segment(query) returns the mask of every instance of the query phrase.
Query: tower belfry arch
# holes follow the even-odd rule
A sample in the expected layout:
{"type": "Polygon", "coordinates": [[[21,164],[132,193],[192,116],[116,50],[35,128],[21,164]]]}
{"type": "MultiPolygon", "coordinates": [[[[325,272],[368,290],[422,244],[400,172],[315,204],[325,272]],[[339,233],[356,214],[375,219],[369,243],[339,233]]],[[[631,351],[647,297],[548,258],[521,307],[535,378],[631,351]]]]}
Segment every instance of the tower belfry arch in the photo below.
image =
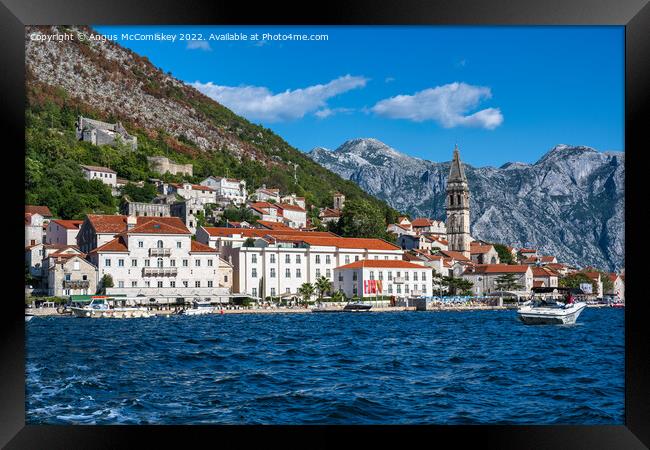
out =
{"type": "Polygon", "coordinates": [[[469,204],[470,196],[468,184],[463,165],[460,159],[459,145],[455,145],[454,151],[447,183],[447,189],[446,208],[447,218],[446,223],[448,246],[449,250],[461,252],[465,257],[470,258],[470,206],[469,204]]]}

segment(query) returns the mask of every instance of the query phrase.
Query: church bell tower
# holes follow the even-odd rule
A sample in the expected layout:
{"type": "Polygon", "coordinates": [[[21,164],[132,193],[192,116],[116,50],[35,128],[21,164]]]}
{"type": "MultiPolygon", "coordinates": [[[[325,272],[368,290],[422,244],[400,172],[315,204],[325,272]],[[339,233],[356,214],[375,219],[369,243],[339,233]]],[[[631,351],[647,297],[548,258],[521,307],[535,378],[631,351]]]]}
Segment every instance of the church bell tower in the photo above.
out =
{"type": "Polygon", "coordinates": [[[469,259],[470,257],[470,218],[469,191],[467,179],[460,158],[458,146],[456,145],[454,149],[453,158],[447,183],[447,192],[446,209],[447,215],[446,226],[448,245],[449,250],[460,252],[469,259]]]}

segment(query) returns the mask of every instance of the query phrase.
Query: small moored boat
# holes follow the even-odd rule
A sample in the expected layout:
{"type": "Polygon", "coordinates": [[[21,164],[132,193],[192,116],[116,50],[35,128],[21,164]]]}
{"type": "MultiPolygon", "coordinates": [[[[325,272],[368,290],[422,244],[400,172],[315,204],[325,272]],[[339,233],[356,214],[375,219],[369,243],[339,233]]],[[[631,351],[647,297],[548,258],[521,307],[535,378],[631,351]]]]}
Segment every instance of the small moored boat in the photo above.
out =
{"type": "Polygon", "coordinates": [[[183,310],[180,314],[183,315],[202,315],[215,313],[214,312],[216,308],[211,304],[209,300],[201,300],[195,298],[193,301],[193,308],[183,310]]]}
{"type": "Polygon", "coordinates": [[[354,301],[356,302],[351,302],[347,303],[343,309],[345,311],[352,311],[356,312],[363,311],[367,311],[371,309],[372,305],[369,305],[364,303],[360,301],[354,301]]]}
{"type": "Polygon", "coordinates": [[[583,294],[582,290],[575,288],[547,287],[533,288],[533,294],[539,294],[541,297],[532,299],[517,310],[518,319],[525,324],[571,324],[575,323],[579,315],[587,306],[586,302],[573,302],[574,294],[583,294]],[[543,294],[560,295],[564,294],[565,301],[560,301],[554,298],[544,298],[543,294]]]}
{"type": "Polygon", "coordinates": [[[94,297],[88,305],[71,307],[71,311],[75,317],[86,318],[140,318],[151,317],[152,315],[147,308],[141,307],[129,307],[125,306],[117,307],[111,307],[106,301],[107,297],[94,297]]]}

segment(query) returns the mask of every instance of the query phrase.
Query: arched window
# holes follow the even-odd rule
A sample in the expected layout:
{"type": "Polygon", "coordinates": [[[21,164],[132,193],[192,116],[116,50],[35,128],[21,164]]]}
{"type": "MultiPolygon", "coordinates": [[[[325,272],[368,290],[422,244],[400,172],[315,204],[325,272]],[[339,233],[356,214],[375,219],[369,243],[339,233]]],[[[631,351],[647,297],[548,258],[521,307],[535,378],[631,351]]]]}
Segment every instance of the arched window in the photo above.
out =
{"type": "Polygon", "coordinates": [[[158,240],[157,243],[157,248],[163,248],[163,242],[162,240],[158,240]]]}
{"type": "Polygon", "coordinates": [[[456,203],[457,201],[457,205],[461,205],[461,195],[459,194],[458,193],[456,197],[457,197],[456,203]]]}
{"type": "Polygon", "coordinates": [[[450,194],[449,198],[449,202],[450,206],[453,206],[454,204],[454,195],[452,194],[450,194]]]}
{"type": "Polygon", "coordinates": [[[157,266],[158,268],[162,268],[163,266],[163,259],[161,258],[157,258],[157,266]]]}

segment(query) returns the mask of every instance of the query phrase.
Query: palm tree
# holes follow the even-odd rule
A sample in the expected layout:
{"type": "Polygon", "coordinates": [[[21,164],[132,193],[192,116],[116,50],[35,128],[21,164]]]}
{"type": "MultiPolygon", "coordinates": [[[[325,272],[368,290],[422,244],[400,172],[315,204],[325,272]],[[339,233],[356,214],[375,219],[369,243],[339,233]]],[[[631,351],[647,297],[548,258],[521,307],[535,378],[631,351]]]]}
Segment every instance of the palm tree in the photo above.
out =
{"type": "Polygon", "coordinates": [[[321,299],[322,300],[324,293],[331,291],[332,287],[332,283],[327,277],[323,276],[322,276],[316,280],[315,287],[318,292],[319,299],[321,299]]]}
{"type": "Polygon", "coordinates": [[[298,293],[303,297],[303,301],[308,302],[314,292],[314,286],[310,283],[303,283],[298,290],[298,293]]]}
{"type": "Polygon", "coordinates": [[[340,290],[335,292],[332,295],[332,300],[336,302],[341,302],[345,300],[345,295],[343,291],[340,290]]]}

